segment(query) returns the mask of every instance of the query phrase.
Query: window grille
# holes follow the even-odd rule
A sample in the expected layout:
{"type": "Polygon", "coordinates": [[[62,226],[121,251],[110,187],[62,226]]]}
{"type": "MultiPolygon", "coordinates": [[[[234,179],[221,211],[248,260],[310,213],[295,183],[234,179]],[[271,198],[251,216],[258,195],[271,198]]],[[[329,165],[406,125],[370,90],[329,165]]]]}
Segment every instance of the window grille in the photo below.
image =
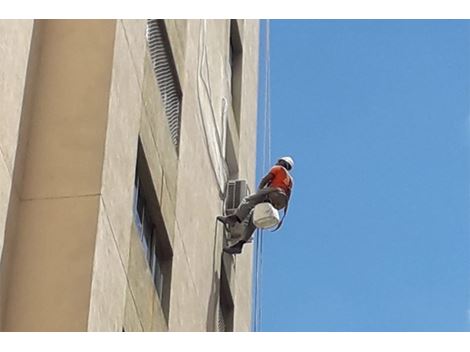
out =
{"type": "Polygon", "coordinates": [[[151,59],[158,86],[160,91],[165,112],[167,118],[172,141],[178,151],[179,144],[181,107],[181,101],[182,95],[170,46],[164,22],[163,20],[154,20],[147,20],[147,40],[151,59]]]}

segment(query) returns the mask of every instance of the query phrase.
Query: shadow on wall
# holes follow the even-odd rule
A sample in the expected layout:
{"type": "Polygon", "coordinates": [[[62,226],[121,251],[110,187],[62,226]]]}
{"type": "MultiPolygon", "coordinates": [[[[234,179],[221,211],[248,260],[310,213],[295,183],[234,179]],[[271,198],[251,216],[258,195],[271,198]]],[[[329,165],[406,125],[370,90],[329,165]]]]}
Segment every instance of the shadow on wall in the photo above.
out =
{"type": "Polygon", "coordinates": [[[218,227],[219,223],[215,219],[215,226],[213,246],[213,255],[212,276],[211,291],[209,295],[207,312],[206,327],[206,331],[213,332],[218,331],[217,326],[217,315],[219,299],[220,285],[220,267],[219,263],[222,263],[223,257],[223,251],[220,257],[220,261],[215,260],[220,256],[217,256],[219,231],[218,227]]]}

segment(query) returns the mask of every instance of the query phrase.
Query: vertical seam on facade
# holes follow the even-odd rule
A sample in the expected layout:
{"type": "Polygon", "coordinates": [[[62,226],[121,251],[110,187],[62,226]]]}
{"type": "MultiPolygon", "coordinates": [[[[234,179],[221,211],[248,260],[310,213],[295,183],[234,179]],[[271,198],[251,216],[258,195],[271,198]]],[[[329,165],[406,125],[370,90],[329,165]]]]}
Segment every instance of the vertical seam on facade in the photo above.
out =
{"type": "MultiPolygon", "coordinates": [[[[106,215],[106,219],[110,227],[113,239],[126,279],[127,286],[125,291],[129,290],[131,296],[141,329],[145,332],[137,306],[135,297],[132,291],[130,282],[128,276],[127,268],[123,260],[112,223],[110,220],[107,208],[104,193],[101,197],[103,205],[106,215]]],[[[118,35],[118,25],[122,28],[127,52],[131,61],[131,65],[134,72],[131,76],[135,75],[139,92],[138,96],[140,97],[140,107],[142,104],[142,87],[139,81],[137,69],[136,69],[133,56],[131,50],[125,27],[122,19],[115,22],[117,22],[115,34],[115,38],[114,55],[116,54],[116,44],[119,40],[118,35]]],[[[110,93],[109,102],[111,99],[111,93],[114,87],[113,82],[115,67],[114,63],[115,57],[113,55],[113,63],[112,76],[110,84],[110,93]]],[[[106,147],[108,139],[108,132],[107,130],[103,162],[105,160],[106,152],[106,147]]],[[[104,176],[104,171],[105,167],[103,165],[102,174],[102,183],[104,176]]],[[[109,120],[109,106],[108,108],[108,122],[109,120]]],[[[141,116],[141,106],[139,113],[141,116]]],[[[125,301],[123,305],[127,305],[125,301]]],[[[139,119],[139,126],[140,124],[140,117],[139,119]]]]}
{"type": "Polygon", "coordinates": [[[0,155],[2,159],[6,169],[11,179],[12,181],[13,179],[13,170],[10,170],[9,165],[7,163],[6,157],[1,145],[0,146],[0,155]]]}
{"type": "MultiPolygon", "coordinates": [[[[140,326],[141,326],[143,332],[144,331],[145,331],[138,311],[136,301],[134,295],[132,291],[130,282],[127,273],[126,267],[123,260],[117,240],[115,236],[115,232],[112,225],[111,221],[110,221],[108,212],[104,196],[102,194],[101,199],[102,204],[103,202],[104,211],[106,215],[106,220],[111,230],[112,238],[113,236],[113,241],[117,251],[121,265],[123,269],[126,279],[127,285],[126,289],[128,288],[132,298],[137,314],[140,326]]],[[[125,313],[125,304],[126,304],[124,299],[124,315],[125,313]]],[[[129,244],[130,246],[130,241],[129,244]]]]}
{"type": "MultiPolygon", "coordinates": [[[[190,274],[191,281],[195,289],[195,291],[197,294],[198,299],[201,300],[200,293],[196,284],[196,282],[193,276],[194,276],[192,269],[191,271],[191,266],[189,261],[188,258],[189,258],[188,253],[185,246],[183,239],[180,235],[180,237],[179,239],[181,242],[184,253],[185,260],[188,266],[190,274]]],[[[175,221],[175,224],[178,229],[178,234],[182,234],[178,224],[178,221],[175,221]]],[[[176,234],[175,232],[175,236],[176,238],[176,234]]]]}
{"type": "Polygon", "coordinates": [[[105,113],[106,115],[106,125],[104,133],[104,144],[102,150],[101,156],[101,160],[100,181],[101,181],[100,186],[100,194],[102,193],[105,167],[105,163],[107,152],[107,145],[108,145],[110,118],[109,120],[112,95],[113,84],[115,77],[115,66],[117,35],[117,24],[118,20],[114,20],[115,22],[115,27],[114,32],[112,53],[111,66],[111,70],[109,80],[109,88],[107,92],[107,104],[105,113]]]}
{"type": "MultiPolygon", "coordinates": [[[[127,50],[129,53],[131,60],[133,69],[135,74],[137,78],[137,83],[139,87],[141,94],[143,91],[143,87],[141,83],[138,78],[139,76],[139,72],[137,68],[137,64],[131,49],[130,50],[131,46],[128,37],[126,28],[123,22],[123,20],[119,20],[119,22],[123,30],[124,36],[127,46],[127,50]]],[[[144,51],[144,57],[145,55],[145,48],[144,51]]],[[[143,71],[142,73],[142,78],[143,76],[143,71]]]]}

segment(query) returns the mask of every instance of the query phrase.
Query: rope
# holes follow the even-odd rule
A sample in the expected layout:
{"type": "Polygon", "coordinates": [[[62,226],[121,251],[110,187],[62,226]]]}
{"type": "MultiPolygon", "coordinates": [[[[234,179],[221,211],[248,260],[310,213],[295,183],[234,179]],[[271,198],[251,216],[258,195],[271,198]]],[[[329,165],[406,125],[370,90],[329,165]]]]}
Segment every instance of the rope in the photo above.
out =
{"type": "MultiPolygon", "coordinates": [[[[264,111],[263,162],[262,166],[264,174],[268,171],[271,165],[271,128],[270,89],[270,24],[269,20],[265,20],[265,62],[264,111]]],[[[257,230],[257,238],[255,272],[256,281],[255,302],[254,329],[256,331],[260,331],[260,328],[262,316],[262,307],[261,303],[262,291],[263,259],[263,230],[257,230]]]]}

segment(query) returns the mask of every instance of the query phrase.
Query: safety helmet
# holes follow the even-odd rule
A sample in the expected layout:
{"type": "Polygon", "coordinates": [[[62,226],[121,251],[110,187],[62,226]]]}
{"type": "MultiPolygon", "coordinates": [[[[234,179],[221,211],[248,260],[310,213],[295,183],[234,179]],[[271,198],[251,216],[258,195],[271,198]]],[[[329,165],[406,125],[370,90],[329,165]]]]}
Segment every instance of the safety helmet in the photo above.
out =
{"type": "Polygon", "coordinates": [[[278,158],[278,162],[283,161],[289,166],[288,170],[292,169],[294,165],[294,162],[292,158],[288,156],[284,157],[283,157],[279,159],[278,158]]]}

